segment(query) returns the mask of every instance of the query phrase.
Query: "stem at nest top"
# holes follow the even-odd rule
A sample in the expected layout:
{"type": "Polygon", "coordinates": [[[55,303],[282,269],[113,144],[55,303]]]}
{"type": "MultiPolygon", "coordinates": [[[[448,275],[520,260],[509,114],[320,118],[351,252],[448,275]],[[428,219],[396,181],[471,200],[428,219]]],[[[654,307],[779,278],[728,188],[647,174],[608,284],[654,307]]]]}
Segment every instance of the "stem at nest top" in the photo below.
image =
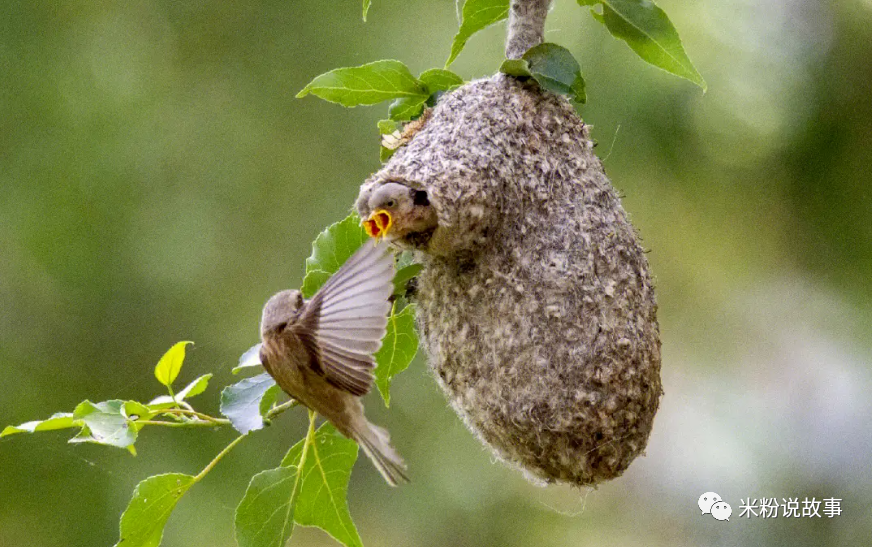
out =
{"type": "Polygon", "coordinates": [[[527,50],[543,42],[545,21],[551,0],[511,0],[506,48],[505,52],[508,59],[520,59],[527,50]]]}

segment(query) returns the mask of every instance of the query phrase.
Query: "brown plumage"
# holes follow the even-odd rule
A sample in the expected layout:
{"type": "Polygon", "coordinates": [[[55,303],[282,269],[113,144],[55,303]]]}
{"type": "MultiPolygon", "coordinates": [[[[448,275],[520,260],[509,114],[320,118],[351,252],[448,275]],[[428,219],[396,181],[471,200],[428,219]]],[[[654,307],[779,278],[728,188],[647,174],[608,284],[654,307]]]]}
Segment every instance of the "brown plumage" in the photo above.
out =
{"type": "Polygon", "coordinates": [[[269,299],[262,313],[260,359],[266,370],[286,393],[331,422],[342,434],[357,441],[390,485],[407,480],[403,461],[390,444],[387,431],[366,421],[360,397],[369,391],[373,383],[374,353],[378,350],[385,332],[390,305],[388,299],[393,291],[394,261],[384,245],[368,242],[350,258],[309,301],[305,301],[299,291],[288,290],[277,293],[269,299]]]}

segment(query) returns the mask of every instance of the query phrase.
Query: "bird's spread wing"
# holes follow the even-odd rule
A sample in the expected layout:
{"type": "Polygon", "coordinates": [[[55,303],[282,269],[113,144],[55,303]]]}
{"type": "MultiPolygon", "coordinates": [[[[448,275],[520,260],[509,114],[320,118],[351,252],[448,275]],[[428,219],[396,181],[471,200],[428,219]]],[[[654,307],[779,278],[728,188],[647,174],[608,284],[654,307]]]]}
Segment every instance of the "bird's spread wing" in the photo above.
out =
{"type": "Polygon", "coordinates": [[[387,316],[391,306],[388,300],[393,291],[394,261],[384,245],[369,240],[333,275],[306,305],[292,330],[301,339],[312,357],[310,361],[312,368],[332,384],[357,396],[368,393],[373,381],[372,370],[375,366],[373,355],[379,348],[386,330],[387,316]]]}

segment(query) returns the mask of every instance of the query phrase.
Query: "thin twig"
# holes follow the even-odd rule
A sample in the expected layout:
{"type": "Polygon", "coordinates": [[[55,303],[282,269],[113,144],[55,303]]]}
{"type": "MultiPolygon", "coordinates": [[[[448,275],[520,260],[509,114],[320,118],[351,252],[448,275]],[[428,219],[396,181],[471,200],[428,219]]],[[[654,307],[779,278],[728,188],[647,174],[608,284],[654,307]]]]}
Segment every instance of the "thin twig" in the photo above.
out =
{"type": "Polygon", "coordinates": [[[247,436],[243,434],[239,436],[235,439],[218,454],[199,474],[194,477],[193,482],[195,483],[199,481],[214,468],[214,466],[242,440],[247,436]]]}
{"type": "Polygon", "coordinates": [[[140,420],[135,422],[136,424],[149,425],[155,425],[167,427],[215,427],[226,425],[230,425],[230,420],[202,421],[171,422],[158,420],[140,420]]]}
{"type": "Polygon", "coordinates": [[[271,409],[264,418],[271,419],[289,409],[299,405],[299,401],[292,399],[288,401],[271,409]]]}
{"type": "Polygon", "coordinates": [[[194,416],[203,420],[217,422],[223,424],[229,424],[229,421],[224,419],[213,417],[209,415],[193,410],[184,409],[180,408],[171,408],[158,411],[161,413],[172,414],[181,414],[194,416]]]}

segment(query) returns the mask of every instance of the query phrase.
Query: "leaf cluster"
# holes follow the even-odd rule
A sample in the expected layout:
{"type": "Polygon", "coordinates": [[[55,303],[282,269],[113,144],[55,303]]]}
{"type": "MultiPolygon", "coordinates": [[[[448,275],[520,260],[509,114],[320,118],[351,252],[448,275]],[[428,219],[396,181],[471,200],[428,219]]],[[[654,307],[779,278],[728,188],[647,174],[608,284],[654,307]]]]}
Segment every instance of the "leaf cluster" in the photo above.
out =
{"type": "MultiPolygon", "coordinates": [[[[5,427],[0,436],[79,428],[69,443],[86,442],[126,449],[136,456],[135,444],[141,430],[147,426],[191,428],[200,427],[231,427],[240,433],[197,475],[170,473],[149,477],[138,484],[121,519],[118,547],[155,547],[160,544],[164,527],[174,507],[190,488],[201,480],[239,443],[297,404],[293,399],[279,403],[280,388],[266,372],[245,378],[224,388],[220,395],[220,417],[214,417],[195,409],[188,400],[207,391],[212,374],[201,375],[176,392],[173,387],[183,367],[189,341],[175,343],[161,358],[154,369],[154,375],[167,391],[146,403],[129,400],[112,400],[95,403],[83,401],[72,412],[55,414],[46,419],[5,427]]],[[[264,471],[254,476],[237,508],[235,522],[237,543],[242,547],[281,547],[286,543],[296,524],[321,528],[348,547],[363,546],[348,510],[346,497],[349,478],[358,453],[357,443],[341,435],[328,422],[316,429],[316,415],[309,411],[310,424],[306,437],[293,446],[277,468],[264,471]]],[[[314,241],[312,255],[307,259],[303,291],[309,298],[367,239],[355,214],[325,229],[314,241]]],[[[418,342],[413,320],[414,305],[403,305],[404,299],[398,296],[392,310],[382,347],[377,354],[376,384],[387,406],[390,401],[390,386],[394,376],[407,368],[417,352],[418,342]]],[[[407,257],[400,256],[395,282],[399,296],[406,282],[417,273],[419,266],[408,264],[407,257]]],[[[234,374],[259,368],[259,344],[242,354],[234,374]]]]}
{"type": "MultiPolygon", "coordinates": [[[[418,119],[426,106],[434,106],[440,95],[464,83],[462,78],[448,69],[461,53],[470,38],[483,29],[506,20],[509,15],[510,0],[464,0],[461,24],[452,42],[449,55],[444,67],[427,70],[415,78],[406,65],[396,60],[382,60],[355,67],[338,68],[317,76],[297,94],[297,99],[312,94],[322,99],[349,107],[389,102],[388,119],[378,122],[379,133],[402,145],[403,123],[418,119]]],[[[649,64],[690,81],[706,90],[706,84],[686,54],[677,32],[665,12],[649,0],[576,0],[581,7],[590,7],[590,14],[606,27],[613,36],[627,43],[630,48],[649,64]]],[[[523,79],[532,79],[545,89],[565,95],[579,104],[586,101],[585,82],[579,63],[568,49],[553,43],[543,43],[531,48],[519,59],[504,60],[499,68],[500,72],[523,79]]],[[[386,146],[384,137],[379,160],[386,162],[397,147],[386,146]]],[[[363,0],[363,18],[365,21],[372,0],[363,0]]]]}

